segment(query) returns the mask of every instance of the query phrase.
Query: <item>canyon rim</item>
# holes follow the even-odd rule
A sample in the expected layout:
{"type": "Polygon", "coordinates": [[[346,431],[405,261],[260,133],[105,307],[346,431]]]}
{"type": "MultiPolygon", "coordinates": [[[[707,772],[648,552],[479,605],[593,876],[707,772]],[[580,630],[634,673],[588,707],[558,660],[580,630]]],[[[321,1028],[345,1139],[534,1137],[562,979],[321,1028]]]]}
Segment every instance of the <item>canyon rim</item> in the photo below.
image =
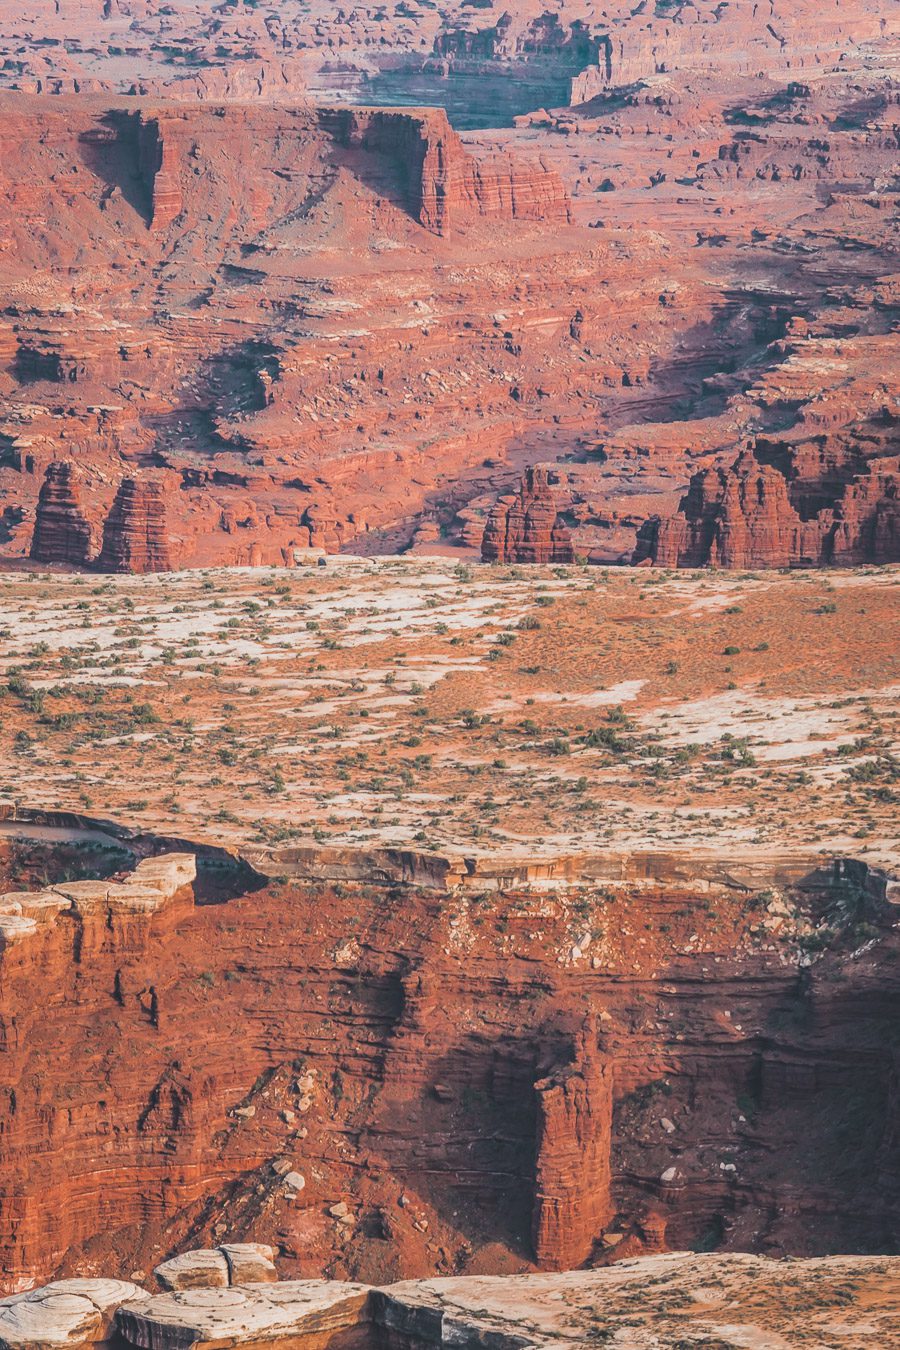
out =
{"type": "Polygon", "coordinates": [[[886,0],[610,0],[391,0],[342,6],[316,0],[0,0],[0,1350],[413,1350],[441,1346],[487,1350],[856,1350],[900,1346],[900,895],[897,569],[900,547],[900,11],[886,0]]]}

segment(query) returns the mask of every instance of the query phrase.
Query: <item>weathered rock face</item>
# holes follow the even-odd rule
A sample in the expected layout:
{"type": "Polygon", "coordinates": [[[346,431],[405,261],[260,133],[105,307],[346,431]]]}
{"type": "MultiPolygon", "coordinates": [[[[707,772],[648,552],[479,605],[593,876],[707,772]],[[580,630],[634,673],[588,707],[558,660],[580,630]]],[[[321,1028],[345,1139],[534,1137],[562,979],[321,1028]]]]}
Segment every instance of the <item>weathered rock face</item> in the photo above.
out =
{"type": "MultiPolygon", "coordinates": [[[[829,340],[807,376],[841,400],[847,388],[834,349],[855,332],[872,339],[868,370],[890,387],[896,341],[892,222],[897,204],[893,19],[878,0],[845,0],[827,11],[777,0],[768,9],[698,0],[688,11],[650,13],[625,3],[579,11],[565,0],[546,11],[440,0],[420,12],[291,4],[270,22],[259,7],[193,0],[185,7],[132,6],[127,59],[120,57],[117,8],[36,6],[25,28],[0,15],[0,251],[4,260],[0,352],[7,412],[0,421],[0,554],[5,562],[27,558],[43,470],[68,445],[86,443],[87,515],[97,534],[109,504],[104,488],[147,464],[172,470],[169,510],[179,566],[283,564],[310,544],[308,516],[328,523],[326,547],[374,552],[408,546],[477,552],[486,510],[515,487],[526,465],[558,457],[596,471],[576,514],[566,509],[577,552],[598,561],[625,561],[647,516],[671,514],[694,471],[710,466],[710,434],[693,440],[708,411],[774,364],[767,346],[793,324],[808,323],[829,340]],[[468,86],[479,104],[479,127],[458,135],[440,109],[412,108],[413,95],[457,109],[453,91],[468,86]],[[659,437],[640,428],[673,412],[686,421],[663,462],[659,437]],[[594,442],[627,446],[617,464],[588,457],[594,442]],[[341,85],[355,103],[370,86],[377,107],[335,105],[341,85]],[[438,540],[416,533],[422,516],[438,521],[438,540]],[[311,83],[332,96],[321,110],[307,98],[311,83]]],[[[787,405],[770,418],[737,396],[715,447],[718,463],[761,430],[788,426],[787,405]]],[[[835,553],[849,560],[870,525],[834,530],[835,553]]]]}
{"type": "MultiPolygon", "coordinates": [[[[675,517],[649,522],[640,532],[633,562],[650,559],[659,566],[746,568],[890,563],[900,559],[900,480],[896,458],[877,461],[849,483],[838,483],[831,488],[833,504],[804,519],[790,498],[809,496],[811,488],[796,472],[796,456],[788,455],[789,469],[795,469],[791,483],[783,472],[745,450],[729,468],[711,468],[695,475],[675,517]]],[[[823,490],[815,484],[816,495],[823,490]]]]}
{"type": "Polygon", "coordinates": [[[643,543],[649,538],[651,559],[660,566],[699,567],[708,564],[725,567],[788,566],[792,560],[801,558],[801,521],[789,502],[786,478],[776,470],[761,466],[749,452],[742,454],[729,469],[709,469],[694,476],[676,517],[654,522],[637,545],[636,562],[644,556],[643,543]]]}
{"type": "Polygon", "coordinates": [[[105,1344],[113,1338],[116,1314],[120,1306],[127,1302],[136,1307],[149,1300],[150,1294],[131,1282],[106,1278],[73,1278],[59,1281],[0,1300],[0,1344],[6,1350],[64,1350],[105,1344]]]}
{"type": "Polygon", "coordinates": [[[571,563],[574,558],[574,551],[567,526],[559,514],[554,493],[545,468],[536,466],[527,470],[517,497],[510,501],[501,499],[492,510],[485,525],[481,549],[483,560],[489,562],[527,563],[571,563]]]}
{"type": "Polygon", "coordinates": [[[177,857],[146,860],[124,881],[72,882],[3,897],[0,970],[0,1250],[10,1283],[83,1268],[148,1269],[172,1252],[199,1245],[222,1283],[235,1280],[226,1235],[272,1245],[288,1273],[379,1277],[572,1260],[690,1245],[714,1230],[723,1244],[783,1250],[885,1249],[896,1229],[897,1177],[889,1146],[895,1135],[896,1066],[887,1031],[897,993],[889,905],[864,869],[818,873],[763,900],[733,880],[663,880],[664,858],[636,860],[632,879],[531,887],[527,877],[454,873],[399,885],[354,880],[247,884],[228,890],[215,872],[201,874],[197,895],[228,902],[190,904],[191,861],[177,857]],[[798,964],[817,915],[828,915],[836,946],[807,970],[798,964]],[[846,960],[860,914],[876,939],[858,959],[846,960]],[[701,893],[717,917],[696,944],[701,893]],[[653,948],[616,936],[639,927],[653,948]],[[867,1121],[848,1155],[845,1131],[867,1121]],[[35,1001],[35,981],[53,993],[35,1001]]]}
{"type": "Polygon", "coordinates": [[[97,561],[99,571],[146,573],[172,570],[173,562],[167,524],[167,507],[163,486],[154,480],[129,478],[122,481],[104,525],[102,546],[97,561]]]}
{"type": "Polygon", "coordinates": [[[89,521],[83,511],[78,488],[78,472],[72,461],[56,461],[47,468],[38,501],[30,552],[31,558],[36,561],[82,567],[88,563],[91,553],[92,533],[89,521]]]}
{"type": "Polygon", "coordinates": [[[713,0],[696,0],[688,22],[667,8],[652,13],[620,0],[599,7],[560,0],[548,11],[535,6],[441,0],[418,9],[336,9],[325,0],[291,1],[279,10],[277,24],[251,6],[223,14],[213,0],[188,0],[171,15],[157,4],[120,0],[78,6],[61,0],[59,4],[31,4],[25,42],[21,26],[8,25],[9,54],[2,83],[52,94],[91,93],[106,89],[164,91],[180,97],[296,100],[307,87],[344,90],[346,75],[402,70],[475,73],[497,81],[523,75],[539,90],[541,74],[560,99],[574,76],[573,98],[588,97],[609,86],[628,85],[657,75],[723,67],[730,74],[830,68],[860,44],[892,33],[892,19],[872,0],[849,0],[833,12],[786,0],[773,0],[764,14],[742,0],[723,12],[713,0]],[[158,59],[166,41],[182,44],[195,60],[173,66],[158,59]],[[123,65],[108,33],[129,19],[129,61],[123,65]]]}
{"type": "Polygon", "coordinates": [[[385,158],[394,166],[408,209],[422,225],[438,234],[447,234],[480,215],[496,221],[530,220],[543,222],[549,226],[569,223],[570,213],[568,199],[559,175],[539,161],[523,161],[508,155],[476,159],[466,151],[442,108],[408,112],[340,109],[320,112],[320,120],[339,144],[357,148],[385,158]]]}

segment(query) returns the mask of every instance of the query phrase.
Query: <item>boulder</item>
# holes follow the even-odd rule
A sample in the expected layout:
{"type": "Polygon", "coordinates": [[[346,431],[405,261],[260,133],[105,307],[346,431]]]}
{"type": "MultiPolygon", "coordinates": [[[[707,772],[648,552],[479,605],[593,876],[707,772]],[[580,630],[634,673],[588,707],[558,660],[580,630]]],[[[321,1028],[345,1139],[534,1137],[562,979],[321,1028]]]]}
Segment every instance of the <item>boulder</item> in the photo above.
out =
{"type": "Polygon", "coordinates": [[[165,1289],[172,1291],[218,1288],[239,1285],[277,1282],[278,1276],[273,1262],[274,1249],[268,1245],[253,1243],[225,1243],[214,1249],[194,1249],[180,1254],[157,1266],[154,1273],[165,1289]]]}
{"type": "Polygon", "coordinates": [[[218,1248],[225,1256],[228,1267],[229,1283],[235,1285],[277,1282],[278,1276],[273,1260],[275,1252],[273,1248],[265,1244],[249,1243],[225,1243],[218,1248]]]}
{"type": "Polygon", "coordinates": [[[112,1279],[73,1278],[54,1282],[36,1289],[0,1300],[0,1350],[49,1350],[54,1347],[75,1347],[95,1345],[110,1340],[116,1309],[126,1301],[136,1309],[149,1300],[149,1294],[134,1283],[112,1279]]]}
{"type": "Polygon", "coordinates": [[[157,1279],[166,1290],[175,1291],[201,1289],[226,1288],[229,1284],[229,1264],[223,1251],[218,1249],[195,1249],[180,1254],[158,1265],[153,1271],[157,1279]]]}

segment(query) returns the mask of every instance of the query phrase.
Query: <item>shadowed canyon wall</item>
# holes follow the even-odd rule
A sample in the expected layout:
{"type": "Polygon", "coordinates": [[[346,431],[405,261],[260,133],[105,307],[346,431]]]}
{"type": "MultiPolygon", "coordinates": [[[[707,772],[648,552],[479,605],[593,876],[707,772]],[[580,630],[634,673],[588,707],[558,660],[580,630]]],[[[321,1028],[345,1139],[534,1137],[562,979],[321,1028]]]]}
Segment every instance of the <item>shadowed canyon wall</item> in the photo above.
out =
{"type": "Polygon", "coordinates": [[[652,880],[531,890],[527,883],[480,891],[476,875],[462,888],[246,881],[219,865],[202,869],[195,902],[178,855],[149,861],[121,880],[47,883],[41,892],[8,892],[0,903],[0,1151],[0,1250],[11,1284],[58,1270],[143,1267],[181,1246],[246,1235],[275,1244],[288,1270],[383,1279],[435,1271],[549,1267],[698,1243],[767,1251],[889,1250],[896,1237],[896,1061],[891,1010],[897,995],[891,913],[882,882],[859,867],[759,890],[677,881],[658,858],[652,880]]]}

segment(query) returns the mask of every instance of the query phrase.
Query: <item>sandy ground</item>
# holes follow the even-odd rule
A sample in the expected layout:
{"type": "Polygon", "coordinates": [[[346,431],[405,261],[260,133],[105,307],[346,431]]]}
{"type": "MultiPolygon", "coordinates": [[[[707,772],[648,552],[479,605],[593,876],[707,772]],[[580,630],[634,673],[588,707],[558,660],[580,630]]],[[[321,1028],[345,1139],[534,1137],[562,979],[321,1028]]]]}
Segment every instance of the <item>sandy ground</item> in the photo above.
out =
{"type": "Polygon", "coordinates": [[[327,568],[229,570],[116,579],[0,574],[0,797],[28,807],[65,808],[195,837],[242,842],[324,841],[341,845],[395,843],[487,854],[651,847],[844,850],[881,863],[897,859],[897,569],[756,574],[609,572],[593,568],[461,568],[445,558],[330,559],[327,568]]]}

